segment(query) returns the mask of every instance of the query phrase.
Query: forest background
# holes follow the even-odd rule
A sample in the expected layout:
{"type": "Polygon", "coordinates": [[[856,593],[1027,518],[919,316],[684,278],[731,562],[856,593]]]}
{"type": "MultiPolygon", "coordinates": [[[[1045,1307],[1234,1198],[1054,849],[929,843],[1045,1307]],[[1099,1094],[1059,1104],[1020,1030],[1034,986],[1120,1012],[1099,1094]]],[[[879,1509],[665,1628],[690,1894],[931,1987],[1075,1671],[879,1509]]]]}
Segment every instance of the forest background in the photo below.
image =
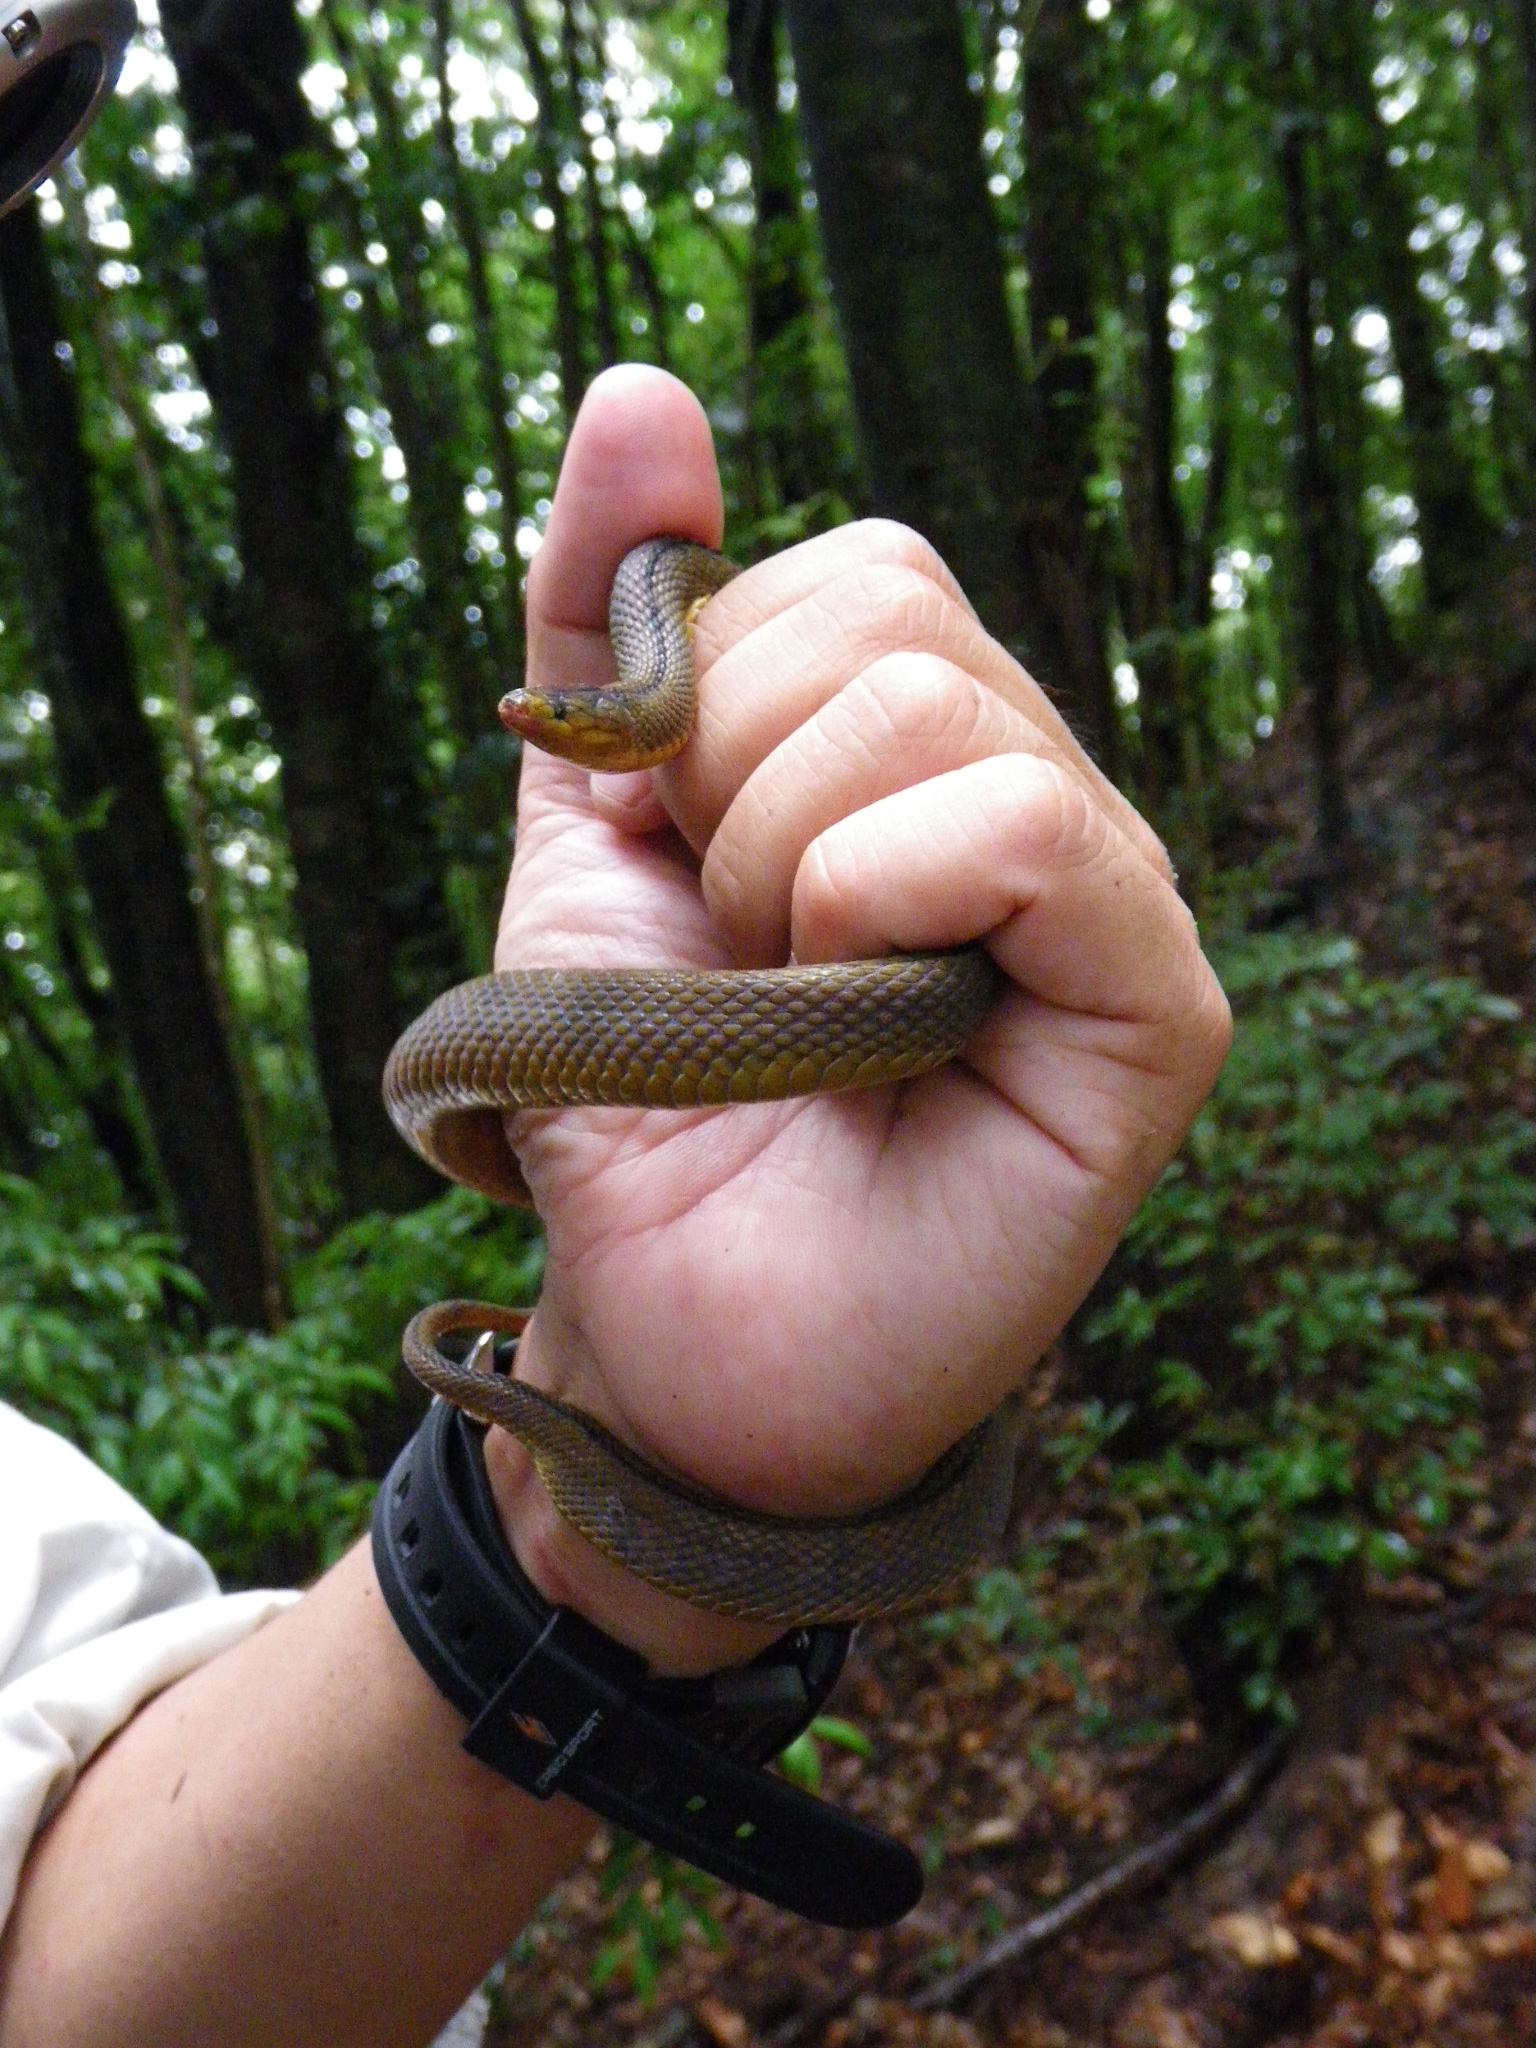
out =
{"type": "MultiPolygon", "coordinates": [[[[405,1317],[442,1294],[530,1299],[541,1256],[532,1226],[425,1178],[383,1118],[377,1080],[394,1033],[442,986],[485,967],[508,852],[515,755],[493,707],[522,664],[521,574],[538,545],[569,417],[601,366],[643,358],[683,376],[709,409],[726,489],[728,549],[743,562],[867,511],[918,526],[1169,842],[1240,1017],[1222,1088],[1066,1340],[1066,1418],[1040,1457],[1051,1484],[1098,1489],[1217,1712],[1285,1717],[1294,1679],[1349,1604],[1507,1523],[1480,1462],[1497,1385],[1493,1348],[1448,1327],[1447,1275],[1525,1303],[1536,1244],[1536,858],[1515,847],[1493,945],[1455,942],[1421,863],[1426,804],[1379,803],[1361,766],[1386,732],[1419,736],[1421,795],[1448,748],[1499,741],[1536,681],[1530,542],[1536,433],[1536,9],[1531,0],[1244,0],[732,0],[727,8],[597,0],[298,0],[147,0],[118,93],[75,157],[0,232],[0,1394],[80,1441],[237,1582],[304,1576],[346,1544],[414,1411],[394,1358],[405,1317]]],[[[982,1586],[979,1626],[1029,1632],[1031,1568],[1016,1558],[982,1586]]],[[[1063,1516],[1034,1560],[1077,1540],[1063,1516]]]]}

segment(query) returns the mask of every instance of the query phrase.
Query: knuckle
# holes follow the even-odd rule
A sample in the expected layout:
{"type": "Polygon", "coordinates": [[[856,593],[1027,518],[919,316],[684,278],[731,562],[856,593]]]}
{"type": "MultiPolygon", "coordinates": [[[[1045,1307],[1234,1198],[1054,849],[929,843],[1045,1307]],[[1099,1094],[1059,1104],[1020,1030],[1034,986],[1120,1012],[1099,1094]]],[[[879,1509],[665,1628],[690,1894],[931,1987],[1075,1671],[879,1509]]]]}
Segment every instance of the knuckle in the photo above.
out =
{"type": "Polygon", "coordinates": [[[1203,983],[1198,1011],[1198,1028],[1209,1053],[1211,1079],[1220,1071],[1230,1050],[1234,1032],[1234,1022],[1230,1003],[1215,974],[1204,962],[1203,983]]]}
{"type": "Polygon", "coordinates": [[[753,891],[751,887],[753,864],[749,851],[755,828],[760,829],[761,821],[754,811],[728,818],[710,842],[701,869],[701,888],[707,905],[713,915],[731,924],[752,907],[753,891]]]}
{"type": "Polygon", "coordinates": [[[938,638],[947,597],[937,585],[914,567],[899,563],[867,561],[849,569],[828,588],[823,602],[845,635],[872,653],[928,650],[938,638]]]}
{"type": "Polygon", "coordinates": [[[967,740],[984,718],[983,690],[975,679],[949,662],[925,654],[883,657],[856,677],[844,693],[856,724],[872,722],[892,739],[904,743],[950,739],[967,740]]]}
{"type": "Polygon", "coordinates": [[[835,828],[819,836],[806,851],[797,875],[793,893],[793,923],[798,931],[814,932],[835,921],[843,905],[859,897],[861,861],[855,835],[835,828]]]}
{"type": "Polygon", "coordinates": [[[913,528],[900,521],[878,517],[860,521],[860,537],[872,544],[871,551],[888,562],[915,570],[929,580],[948,582],[949,574],[943,560],[927,539],[913,528]]]}
{"type": "Polygon", "coordinates": [[[1014,832],[1022,836],[1034,855],[1054,867],[1081,867],[1103,854],[1109,823],[1077,778],[1057,762],[1037,757],[1016,757],[1005,763],[999,791],[1008,805],[1008,820],[1014,832]]]}

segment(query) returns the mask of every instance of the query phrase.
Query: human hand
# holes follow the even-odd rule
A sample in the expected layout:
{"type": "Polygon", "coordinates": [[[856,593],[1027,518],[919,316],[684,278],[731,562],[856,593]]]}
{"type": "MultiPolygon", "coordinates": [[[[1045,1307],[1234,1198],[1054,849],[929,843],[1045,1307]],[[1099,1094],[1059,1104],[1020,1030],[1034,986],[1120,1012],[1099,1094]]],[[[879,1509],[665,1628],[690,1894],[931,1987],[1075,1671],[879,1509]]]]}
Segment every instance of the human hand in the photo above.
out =
{"type": "MultiPolygon", "coordinates": [[[[549,1235],[544,1293],[519,1349],[519,1375],[591,1412],[652,1461],[740,1504],[789,1516],[853,1512],[895,1495],[1021,1381],[1084,1296],[1220,1070],[1231,1018],[1158,840],[1085,757],[1040,689],[979,625],[945,566],[910,530],[871,520],[820,537],[750,569],[711,601],[694,632],[700,703],[694,740],[677,761],[643,776],[601,777],[530,751],[523,762],[516,852],[497,949],[497,966],[777,965],[985,943],[1009,983],[960,1063],[894,1089],[716,1111],[557,1110],[510,1116],[507,1131],[549,1235]]],[[[605,605],[614,567],[630,545],[661,532],[719,545],[722,508],[707,424],[695,400],[662,372],[630,367],[596,381],[576,422],[528,592],[529,680],[546,689],[610,677],[605,605]]],[[[497,1430],[487,1444],[494,1486],[522,1562],[543,1589],[675,1669],[717,1664],[762,1638],[637,1586],[557,1521],[519,1445],[497,1430]]]]}

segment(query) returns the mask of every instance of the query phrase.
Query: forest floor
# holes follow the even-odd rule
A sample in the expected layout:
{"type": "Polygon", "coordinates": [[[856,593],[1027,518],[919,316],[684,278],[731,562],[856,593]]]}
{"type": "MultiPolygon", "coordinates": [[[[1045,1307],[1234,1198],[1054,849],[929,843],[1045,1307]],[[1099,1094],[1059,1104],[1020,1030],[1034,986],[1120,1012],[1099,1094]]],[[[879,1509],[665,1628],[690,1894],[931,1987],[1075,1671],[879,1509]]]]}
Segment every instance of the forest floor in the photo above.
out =
{"type": "MultiPolygon", "coordinates": [[[[932,2044],[932,2048],[1497,2048],[1536,2041],[1536,1263],[1528,1258],[1448,1269],[1437,1293],[1449,1339],[1489,1361],[1485,1494],[1407,1578],[1366,1588],[1292,1689],[1300,1713],[1291,1743],[1235,1817],[1166,1872],[1022,1956],[1018,1930],[1168,1830],[1231,1777],[1242,1756],[1205,1724],[1149,1588],[1129,1577],[1112,1496],[1091,1464],[1064,1493],[1050,1468],[1021,1471],[1014,1536],[1019,1549],[1066,1522],[1079,1532],[1034,1557],[1034,1635],[1024,1649],[914,1624],[865,1629],[832,1706],[869,1738],[869,1758],[823,1744],[823,1792],[917,1847],[929,1872],[923,1902],[897,1928],[869,1936],[821,1931],[717,1887],[690,1894],[679,1876],[624,1878],[606,1834],[519,1942],[486,2048],[581,2042],[583,2048],[857,2048],[866,2043],[932,2044]]],[[[1225,857],[1284,847],[1277,885],[1295,910],[1353,933],[1378,965],[1439,964],[1536,1003],[1536,689],[1487,652],[1526,639],[1536,575],[1519,561],[1502,583],[1503,614],[1437,649],[1435,696],[1351,706],[1349,778],[1362,852],[1324,892],[1306,846],[1305,717],[1298,711],[1232,783],[1225,857]]],[[[1060,1359],[1035,1375],[1033,1442],[1063,1427],[1071,1394],[1060,1359]]]]}

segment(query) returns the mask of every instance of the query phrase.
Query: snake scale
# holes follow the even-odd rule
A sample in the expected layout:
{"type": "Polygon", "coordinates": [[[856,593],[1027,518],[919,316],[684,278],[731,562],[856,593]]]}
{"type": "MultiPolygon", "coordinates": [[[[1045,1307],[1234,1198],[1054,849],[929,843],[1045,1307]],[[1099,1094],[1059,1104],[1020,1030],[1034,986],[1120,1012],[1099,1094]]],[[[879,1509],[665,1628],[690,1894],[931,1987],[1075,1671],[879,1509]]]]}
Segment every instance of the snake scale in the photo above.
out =
{"type": "MultiPolygon", "coordinates": [[[[402,1035],[385,1067],[384,1100],[398,1131],[439,1172],[506,1202],[529,1199],[501,1122],[507,1110],[577,1104],[679,1107],[765,1100],[896,1082],[955,1058],[991,1002],[998,982],[989,956],[977,948],[867,962],[743,972],[533,970],[484,976],[442,995],[402,1035]]],[[[938,1599],[1002,1525],[1012,1481],[1013,1415],[1007,1405],[970,1433],[898,1499],[862,1514],[809,1521],[750,1512],[650,1466],[585,1412],[489,1369],[492,1345],[483,1341],[460,1363],[440,1343],[450,1332],[516,1334],[524,1315],[483,1303],[449,1302],[418,1314],[402,1338],[405,1361],[421,1382],[487,1424],[501,1424],[525,1443],[558,1511],[606,1555],[652,1585],[715,1612],[775,1623],[808,1623],[914,1610],[938,1599]]],[[[533,743],[587,766],[611,770],[652,766],[678,752],[691,734],[695,701],[691,625],[700,607],[737,572],[725,558],[691,543],[661,537],[630,551],[615,574],[608,619],[618,682],[595,690],[513,691],[501,704],[502,720],[533,743]]]]}

